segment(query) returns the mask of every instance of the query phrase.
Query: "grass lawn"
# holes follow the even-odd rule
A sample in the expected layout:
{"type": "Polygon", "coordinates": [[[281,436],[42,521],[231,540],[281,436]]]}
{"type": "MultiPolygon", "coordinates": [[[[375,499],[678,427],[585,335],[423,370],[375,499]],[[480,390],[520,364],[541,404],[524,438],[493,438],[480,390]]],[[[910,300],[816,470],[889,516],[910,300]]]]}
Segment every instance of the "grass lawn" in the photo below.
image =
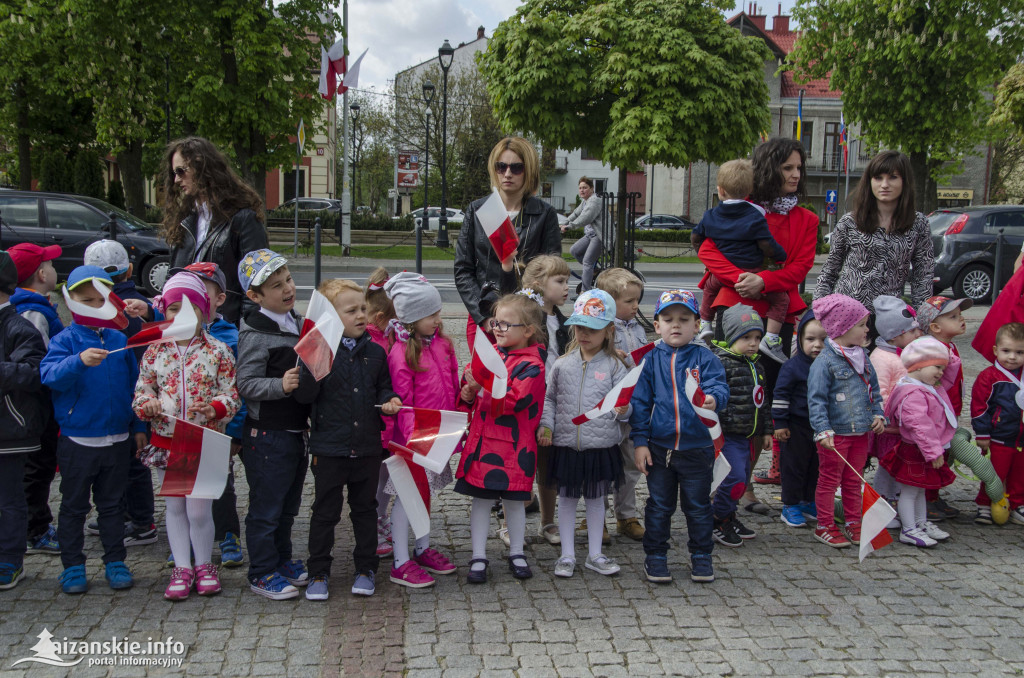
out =
{"type": "MultiPolygon", "coordinates": [[[[414,245],[398,245],[390,247],[375,245],[352,245],[351,250],[352,256],[357,257],[386,260],[391,259],[407,260],[415,259],[416,249],[414,245]]],[[[422,254],[423,260],[443,260],[454,261],[454,247],[448,250],[442,250],[433,245],[424,243],[422,254]]],[[[696,263],[700,260],[695,256],[684,256],[665,258],[648,257],[642,256],[637,259],[638,263],[696,263]]],[[[334,245],[321,247],[323,256],[342,256],[342,250],[340,246],[334,245]]],[[[571,262],[575,261],[570,255],[564,253],[563,258],[571,262]]],[[[312,249],[305,253],[312,254],[312,249]]]]}

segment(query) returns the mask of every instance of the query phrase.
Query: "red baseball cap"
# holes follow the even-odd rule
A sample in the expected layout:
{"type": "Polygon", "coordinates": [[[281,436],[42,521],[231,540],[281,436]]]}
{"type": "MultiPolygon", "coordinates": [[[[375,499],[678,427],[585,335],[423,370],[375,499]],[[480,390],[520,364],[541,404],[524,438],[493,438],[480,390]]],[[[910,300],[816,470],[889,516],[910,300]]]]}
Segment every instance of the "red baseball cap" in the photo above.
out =
{"type": "Polygon", "coordinates": [[[20,243],[10,247],[7,251],[15,263],[17,271],[19,285],[30,278],[36,271],[42,263],[56,259],[62,254],[62,248],[58,245],[43,247],[30,243],[20,243]]]}

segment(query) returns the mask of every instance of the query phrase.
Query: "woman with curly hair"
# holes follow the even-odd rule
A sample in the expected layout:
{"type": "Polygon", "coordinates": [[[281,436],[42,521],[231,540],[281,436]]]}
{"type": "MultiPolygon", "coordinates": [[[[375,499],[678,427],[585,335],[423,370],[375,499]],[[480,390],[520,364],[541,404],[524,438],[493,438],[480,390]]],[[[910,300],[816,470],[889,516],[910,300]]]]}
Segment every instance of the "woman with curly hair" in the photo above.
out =
{"type": "Polygon", "coordinates": [[[233,171],[226,156],[209,140],[199,137],[187,137],[172,141],[166,149],[164,163],[164,218],[162,234],[172,249],[170,259],[172,268],[181,268],[199,261],[214,262],[227,274],[227,300],[219,310],[226,320],[237,325],[242,314],[243,305],[250,305],[234,273],[240,260],[248,252],[269,247],[267,232],[264,226],[263,202],[258,193],[233,171]]]}

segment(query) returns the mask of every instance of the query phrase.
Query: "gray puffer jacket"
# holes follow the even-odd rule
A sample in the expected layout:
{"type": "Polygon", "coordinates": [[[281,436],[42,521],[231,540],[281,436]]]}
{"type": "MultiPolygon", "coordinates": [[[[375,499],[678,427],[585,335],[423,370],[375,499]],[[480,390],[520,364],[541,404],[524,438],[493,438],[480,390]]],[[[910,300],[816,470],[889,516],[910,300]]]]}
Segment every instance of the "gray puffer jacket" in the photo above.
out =
{"type": "Polygon", "coordinates": [[[540,426],[553,430],[553,445],[567,447],[578,450],[597,449],[618,445],[622,440],[631,409],[618,418],[608,414],[575,426],[571,419],[596,407],[603,397],[625,376],[629,369],[619,360],[602,351],[590,361],[584,361],[581,352],[577,349],[560,357],[547,375],[547,388],[540,426]]]}

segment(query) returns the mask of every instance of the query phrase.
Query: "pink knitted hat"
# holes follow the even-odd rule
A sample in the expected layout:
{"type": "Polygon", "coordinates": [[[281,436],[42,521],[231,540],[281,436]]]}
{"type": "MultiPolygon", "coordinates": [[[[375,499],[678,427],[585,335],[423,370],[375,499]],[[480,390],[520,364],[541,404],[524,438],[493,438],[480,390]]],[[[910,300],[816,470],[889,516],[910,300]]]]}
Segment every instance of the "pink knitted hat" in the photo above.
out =
{"type": "Polygon", "coordinates": [[[910,342],[903,350],[900,356],[902,362],[909,372],[935,365],[947,365],[949,361],[949,349],[940,341],[930,336],[925,336],[910,342]]]}
{"type": "Polygon", "coordinates": [[[203,280],[192,272],[180,272],[170,277],[165,283],[161,295],[153,299],[154,305],[161,313],[165,313],[168,306],[179,301],[186,296],[194,307],[201,320],[205,319],[209,312],[210,301],[203,280]]]}
{"type": "Polygon", "coordinates": [[[813,301],[812,306],[815,317],[823,326],[828,336],[834,340],[844,334],[852,328],[863,318],[869,314],[867,308],[857,300],[843,294],[831,294],[813,301]]]}

